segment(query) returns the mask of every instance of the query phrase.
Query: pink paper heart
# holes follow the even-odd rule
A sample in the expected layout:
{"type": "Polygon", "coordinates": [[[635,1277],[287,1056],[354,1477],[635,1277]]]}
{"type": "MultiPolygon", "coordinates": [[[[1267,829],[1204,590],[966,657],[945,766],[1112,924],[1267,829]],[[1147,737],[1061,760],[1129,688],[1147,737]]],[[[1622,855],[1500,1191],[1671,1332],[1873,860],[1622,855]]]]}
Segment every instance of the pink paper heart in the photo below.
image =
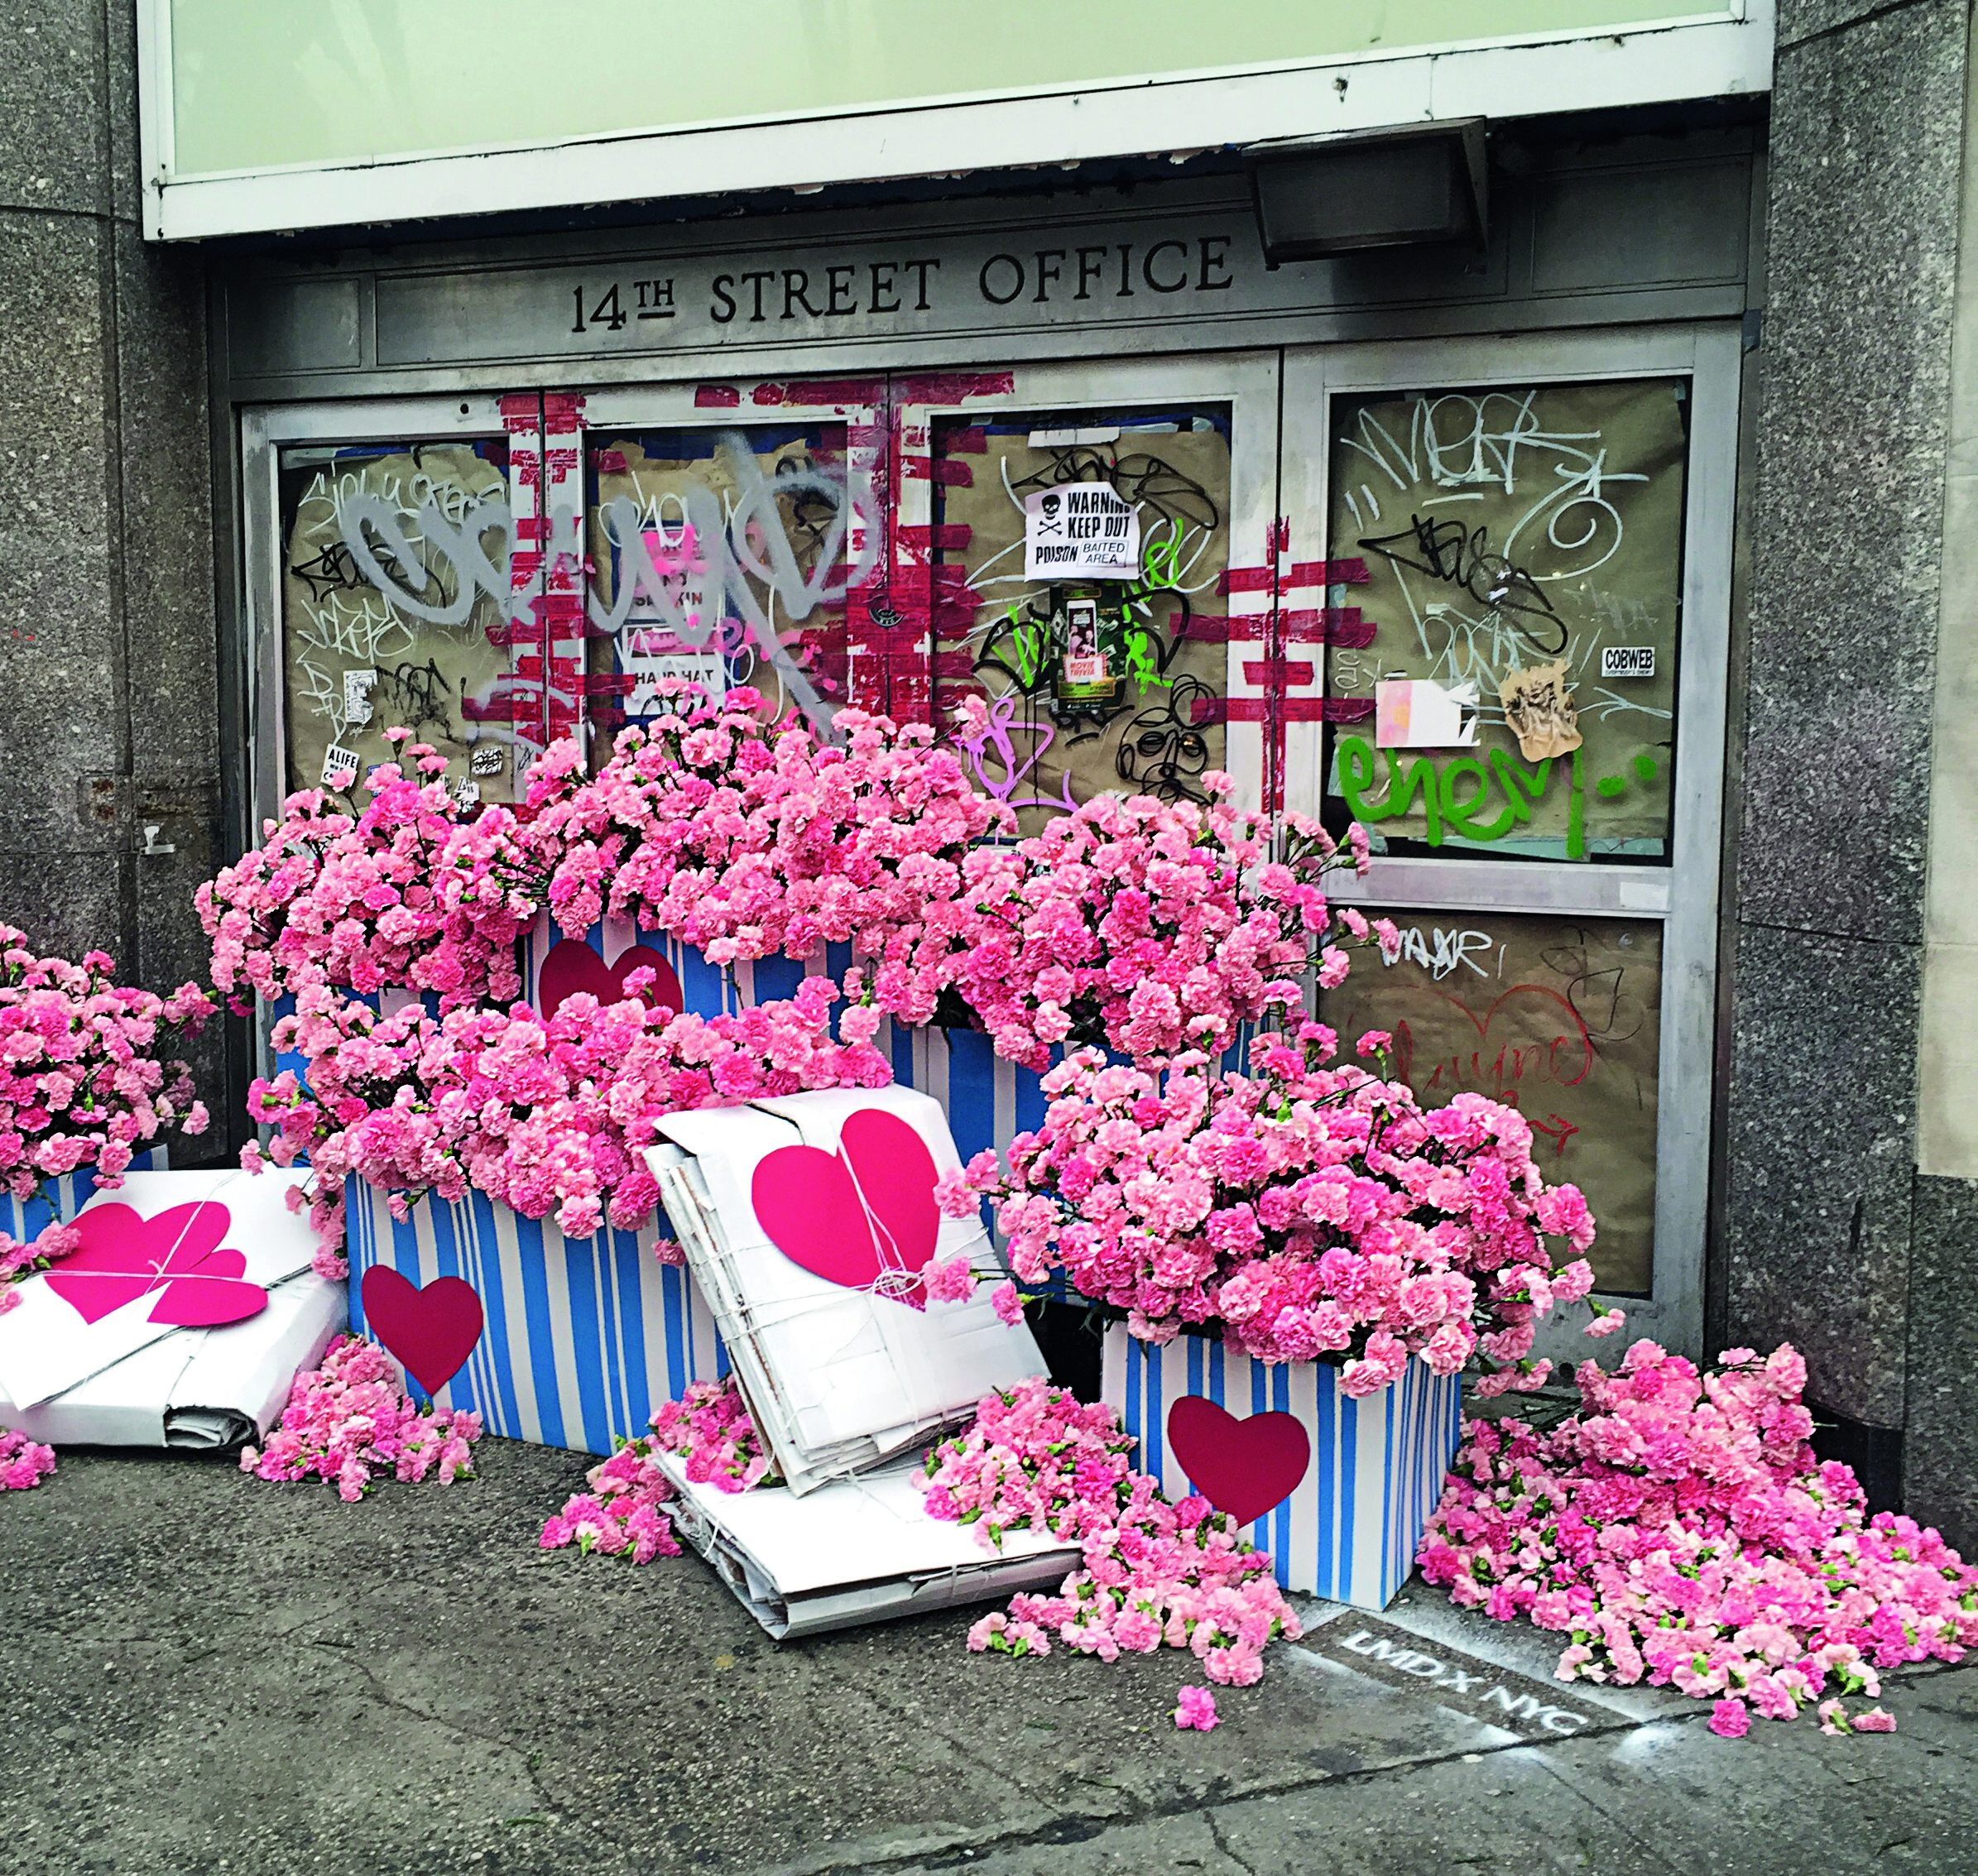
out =
{"type": "Polygon", "coordinates": [[[146,1320],[170,1327],[217,1327],[246,1319],[266,1307],[267,1293],[261,1286],[242,1280],[247,1263],[239,1249],[219,1248],[232,1221],[225,1204],[205,1201],[174,1207],[147,1220],[127,1204],[110,1203],[88,1207],[74,1221],[84,1241],[47,1274],[48,1287],[92,1324],[142,1295],[161,1293],[146,1320]]]}
{"type": "Polygon", "coordinates": [[[400,1362],[429,1395],[437,1394],[463,1367],[482,1334],[486,1319],[481,1299],[470,1284],[459,1277],[443,1276],[421,1288],[395,1269],[380,1264],[365,1271],[359,1289],[367,1330],[400,1362]]]}
{"type": "Polygon", "coordinates": [[[825,1280],[850,1288],[873,1289],[919,1310],[926,1307],[925,1288],[916,1274],[935,1251],[940,1219],[934,1193],[936,1170],[925,1144],[912,1128],[891,1113],[876,1108],[856,1111],[842,1125],[837,1155],[806,1144],[780,1148],[766,1155],[755,1169],[751,1195],[758,1218],[773,1242],[793,1261],[825,1280]]]}
{"type": "Polygon", "coordinates": [[[651,967],[656,975],[644,995],[648,1005],[679,1013],[685,1001],[676,972],[661,953],[643,945],[632,947],[608,965],[590,946],[573,938],[559,939],[545,957],[538,977],[538,1001],[542,1015],[547,1019],[569,997],[585,991],[596,996],[602,1006],[625,1000],[624,981],[632,970],[651,967]]]}
{"type": "Polygon", "coordinates": [[[1288,1413],[1269,1412],[1240,1419],[1205,1397],[1185,1396],[1174,1401],[1167,1418],[1167,1436],[1170,1449],[1196,1491],[1240,1523],[1248,1523],[1283,1502],[1302,1480],[1310,1461],[1310,1441],[1303,1423],[1288,1413]]]}

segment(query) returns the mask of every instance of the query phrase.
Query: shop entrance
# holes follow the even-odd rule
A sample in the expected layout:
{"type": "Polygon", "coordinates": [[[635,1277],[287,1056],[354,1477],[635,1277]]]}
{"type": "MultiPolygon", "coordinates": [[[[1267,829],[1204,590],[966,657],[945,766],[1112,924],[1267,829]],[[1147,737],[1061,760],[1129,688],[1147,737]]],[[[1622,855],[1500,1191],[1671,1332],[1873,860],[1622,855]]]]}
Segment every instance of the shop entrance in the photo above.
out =
{"type": "Polygon", "coordinates": [[[1643,1331],[1686,1347],[1700,1336],[1737,367],[1735,333],[1689,327],[1539,338],[1270,349],[856,376],[704,377],[641,386],[258,406],[242,413],[257,817],[297,787],[352,790],[401,724],[449,758],[449,784],[468,799],[511,799],[529,760],[564,735],[600,760],[617,727],[651,712],[666,679],[746,685],[820,719],[847,703],[946,727],[971,698],[957,744],[977,784],[1011,803],[1027,828],[1107,788],[1199,800],[1207,774],[1227,770],[1246,804],[1366,823],[1377,857],[1351,895],[1403,928],[1401,961],[1364,960],[1321,1012],[1348,1041],[1369,1027],[1392,1032],[1398,1068],[1434,1100],[1470,1088],[1515,1103],[1531,1121],[1547,1177],[1581,1182],[1603,1226],[1596,1269],[1643,1331]],[[1099,578],[1079,529],[1131,530],[1131,578],[1099,578]]]}

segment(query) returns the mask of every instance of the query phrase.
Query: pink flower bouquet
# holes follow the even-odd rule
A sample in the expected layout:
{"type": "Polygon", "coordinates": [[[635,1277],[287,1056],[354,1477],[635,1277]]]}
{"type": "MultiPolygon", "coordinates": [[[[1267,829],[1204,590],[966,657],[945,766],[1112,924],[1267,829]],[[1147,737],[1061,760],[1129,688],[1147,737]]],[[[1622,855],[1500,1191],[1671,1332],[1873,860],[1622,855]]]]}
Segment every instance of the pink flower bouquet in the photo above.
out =
{"type": "MultiPolygon", "coordinates": [[[[0,924],[0,1185],[17,1201],[28,1201],[51,1178],[89,1171],[99,1187],[117,1187],[137,1151],[173,1130],[196,1135],[207,1126],[207,1110],[193,1097],[191,1072],[184,1061],[164,1054],[177,1037],[195,1035],[214,1010],[211,998],[191,983],[164,997],[113,981],[112,959],[100,952],[89,952],[79,964],[36,955],[15,928],[0,924]]],[[[71,1247],[58,1224],[28,1245],[0,1233],[0,1285],[23,1269],[71,1247]]]]}
{"type": "Polygon", "coordinates": [[[1051,1101],[1040,1130],[1015,1136],[1004,1166],[987,1152],[943,1185],[942,1202],[959,1213],[984,1195],[995,1201],[1018,1279],[1037,1283],[1060,1267],[1081,1294],[1125,1312],[1133,1333],[1154,1341],[1212,1325],[1240,1351],[1266,1362],[1329,1360],[1342,1365],[1342,1387],[1356,1397],[1385,1389],[1417,1355],[1438,1374],[1454,1374],[1480,1351],[1495,1366],[1485,1391],[1539,1387],[1551,1365],[1529,1360],[1536,1320],[1555,1303],[1587,1295],[1592,1274],[1582,1258],[1556,1269],[1545,1235],[1565,1236],[1576,1253],[1592,1243],[1594,1225],[1576,1187],[1546,1185],[1531,1156],[1531,1130],[1515,1111],[1471,1093],[1425,1111],[1406,1087],[1350,1066],[1330,1067],[1332,1034],[1310,1022],[1253,1044],[1251,1073],[1212,1077],[1200,1053],[1179,1057],[1163,1077],[1082,1050],[1044,1077],[1051,1101]]]}

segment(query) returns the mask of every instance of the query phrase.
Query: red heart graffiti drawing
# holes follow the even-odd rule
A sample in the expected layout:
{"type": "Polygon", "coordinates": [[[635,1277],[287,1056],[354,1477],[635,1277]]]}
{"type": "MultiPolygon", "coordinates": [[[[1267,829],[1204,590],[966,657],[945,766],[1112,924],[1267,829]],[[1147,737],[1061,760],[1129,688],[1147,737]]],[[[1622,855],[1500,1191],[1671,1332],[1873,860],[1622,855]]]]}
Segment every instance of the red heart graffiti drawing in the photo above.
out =
{"type": "Polygon", "coordinates": [[[1290,1495],[1304,1476],[1310,1458],[1309,1438],[1301,1422],[1288,1413],[1268,1412],[1239,1419],[1204,1397],[1186,1396],[1174,1401],[1167,1418],[1167,1435],[1170,1448],[1196,1490],[1240,1523],[1247,1523],[1266,1513],[1290,1495]]]}
{"type": "Polygon", "coordinates": [[[232,1221],[226,1205],[209,1200],[174,1207],[147,1220],[127,1204],[110,1203],[86,1208],[74,1221],[83,1244],[48,1273],[47,1285],[92,1325],[125,1304],[155,1291],[160,1293],[147,1320],[171,1327],[214,1327],[244,1320],[266,1307],[267,1292],[258,1285],[242,1280],[247,1263],[240,1250],[219,1248],[232,1221]]]}
{"type": "Polygon", "coordinates": [[[915,1273],[934,1254],[940,1219],[934,1193],[936,1170],[926,1145],[912,1127],[882,1109],[862,1109],[849,1116],[842,1126],[838,1155],[805,1144],[779,1148],[764,1157],[754,1172],[751,1196],[757,1216],[773,1242],[796,1264],[828,1281],[850,1288],[872,1288],[919,1310],[926,1307],[925,1289],[915,1273]]]}
{"type": "Polygon", "coordinates": [[[590,946],[572,938],[559,939],[545,957],[538,978],[538,1002],[543,1016],[549,1017],[571,996],[588,992],[605,1005],[624,1000],[624,980],[633,970],[648,967],[655,971],[655,980],[644,994],[647,1003],[679,1014],[685,1005],[678,975],[662,954],[644,945],[632,947],[608,965],[590,946]]]}
{"type": "Polygon", "coordinates": [[[435,1394],[463,1366],[482,1333],[486,1319],[481,1299],[470,1284],[458,1277],[444,1276],[421,1288],[394,1269],[380,1265],[365,1271],[360,1293],[367,1328],[429,1394],[435,1394]]]}

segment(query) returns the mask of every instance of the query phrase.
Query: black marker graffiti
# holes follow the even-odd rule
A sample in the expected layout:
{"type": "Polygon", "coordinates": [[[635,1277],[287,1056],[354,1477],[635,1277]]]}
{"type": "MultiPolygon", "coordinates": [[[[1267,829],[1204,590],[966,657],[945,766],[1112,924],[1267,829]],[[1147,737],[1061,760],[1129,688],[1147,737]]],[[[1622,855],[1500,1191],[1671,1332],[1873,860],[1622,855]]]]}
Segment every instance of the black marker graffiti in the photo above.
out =
{"type": "Polygon", "coordinates": [[[1486,526],[1467,531],[1460,522],[1410,516],[1410,528],[1383,537],[1361,536],[1358,545],[1392,562],[1461,588],[1477,602],[1510,616],[1539,652],[1551,656],[1565,650],[1568,630],[1547,596],[1528,572],[1490,549],[1486,526]],[[1557,628],[1557,641],[1551,642],[1551,630],[1557,628]]]}

